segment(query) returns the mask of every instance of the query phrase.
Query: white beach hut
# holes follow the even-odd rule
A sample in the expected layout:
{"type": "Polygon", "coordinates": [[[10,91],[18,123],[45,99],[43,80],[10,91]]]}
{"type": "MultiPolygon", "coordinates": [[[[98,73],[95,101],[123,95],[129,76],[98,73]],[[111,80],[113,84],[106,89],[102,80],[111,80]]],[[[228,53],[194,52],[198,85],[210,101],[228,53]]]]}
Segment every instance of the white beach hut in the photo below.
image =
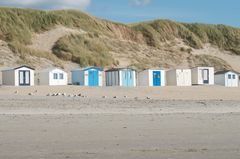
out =
{"type": "Polygon", "coordinates": [[[167,85],[172,86],[191,86],[192,84],[192,82],[191,69],[173,69],[168,71],[167,70],[166,75],[167,85]]]}
{"type": "Polygon", "coordinates": [[[240,87],[240,74],[238,74],[239,84],[240,87]]]}
{"type": "Polygon", "coordinates": [[[134,69],[128,68],[112,68],[114,69],[110,69],[106,71],[105,70],[106,82],[106,86],[115,86],[132,87],[136,87],[136,71],[134,69]]]}
{"type": "Polygon", "coordinates": [[[0,85],[2,85],[2,71],[0,71],[0,85]]]}
{"type": "Polygon", "coordinates": [[[91,67],[83,68],[72,70],[72,83],[73,85],[88,86],[92,87],[103,86],[103,69],[99,67],[95,67],[93,66],[91,67]]]}
{"type": "Polygon", "coordinates": [[[62,69],[56,68],[51,68],[43,70],[42,70],[36,73],[35,78],[36,79],[35,83],[39,85],[48,85],[52,86],[63,85],[67,85],[68,83],[68,74],[64,71],[62,69]]]}
{"type": "Polygon", "coordinates": [[[214,85],[214,67],[196,67],[191,69],[192,77],[192,84],[195,85],[214,85]]]}
{"type": "Polygon", "coordinates": [[[239,77],[238,73],[234,71],[229,71],[230,70],[226,71],[220,71],[215,73],[215,84],[220,85],[227,87],[238,87],[239,85],[239,77]]]}
{"type": "Polygon", "coordinates": [[[138,85],[140,86],[144,86],[157,87],[164,86],[166,85],[165,74],[166,74],[165,70],[159,69],[148,69],[146,70],[145,70],[141,72],[139,72],[138,77],[138,85]]]}
{"type": "Polygon", "coordinates": [[[2,81],[3,85],[20,86],[33,86],[34,84],[34,69],[28,66],[24,65],[22,66],[13,68],[4,70],[2,72],[2,81]]]}

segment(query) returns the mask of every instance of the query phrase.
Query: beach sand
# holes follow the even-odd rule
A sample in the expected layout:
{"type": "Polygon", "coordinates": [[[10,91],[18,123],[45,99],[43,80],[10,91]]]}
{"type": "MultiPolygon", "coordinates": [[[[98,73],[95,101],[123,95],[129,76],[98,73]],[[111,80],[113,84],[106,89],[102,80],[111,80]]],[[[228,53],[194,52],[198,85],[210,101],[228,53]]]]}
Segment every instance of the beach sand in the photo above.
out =
{"type": "Polygon", "coordinates": [[[239,123],[240,119],[240,93],[238,88],[208,87],[181,88],[177,87],[153,88],[136,88],[132,89],[116,88],[88,88],[68,86],[69,87],[25,87],[27,88],[3,87],[0,88],[0,159],[63,159],[67,158],[76,159],[90,159],[94,158],[107,159],[201,159],[224,159],[229,158],[234,159],[238,159],[240,155],[240,127],[239,123]],[[67,94],[73,94],[82,93],[86,97],[47,97],[46,93],[63,92],[67,94]],[[32,91],[31,97],[27,94],[32,91]]]}
{"type": "Polygon", "coordinates": [[[0,95],[6,95],[10,96],[15,95],[27,95],[30,93],[36,96],[45,96],[49,93],[64,93],[74,95],[83,94],[81,95],[87,96],[91,98],[102,98],[102,96],[107,96],[105,97],[111,98],[115,96],[118,98],[122,98],[126,96],[130,98],[136,98],[134,97],[145,99],[147,96],[153,99],[170,100],[240,100],[240,87],[236,88],[228,88],[221,86],[203,86],[181,87],[170,86],[164,87],[138,87],[134,88],[112,87],[98,87],[94,88],[75,86],[45,86],[23,87],[12,87],[0,86],[0,95]]]}

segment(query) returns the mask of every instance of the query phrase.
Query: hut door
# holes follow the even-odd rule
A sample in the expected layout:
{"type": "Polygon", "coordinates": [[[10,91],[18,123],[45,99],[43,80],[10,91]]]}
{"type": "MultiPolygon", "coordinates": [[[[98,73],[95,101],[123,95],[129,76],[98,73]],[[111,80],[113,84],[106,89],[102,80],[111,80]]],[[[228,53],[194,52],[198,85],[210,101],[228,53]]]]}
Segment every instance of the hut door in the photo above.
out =
{"type": "Polygon", "coordinates": [[[29,86],[30,84],[30,71],[19,71],[19,85],[22,86],[29,86]]]}
{"type": "Polygon", "coordinates": [[[237,86],[237,81],[236,83],[237,76],[233,74],[230,74],[230,72],[227,76],[227,85],[228,87],[232,87],[237,86]]]}
{"type": "Polygon", "coordinates": [[[127,75],[127,71],[123,70],[122,73],[122,84],[123,86],[127,86],[127,85],[128,81],[127,83],[128,78],[127,75]]]}
{"type": "Polygon", "coordinates": [[[184,74],[183,70],[178,70],[177,73],[177,86],[181,86],[184,85],[184,78],[185,74],[184,74]]]}
{"type": "Polygon", "coordinates": [[[122,81],[123,85],[123,86],[130,87],[134,86],[133,85],[133,72],[130,70],[124,70],[122,71],[123,83],[122,81]]]}
{"type": "Polygon", "coordinates": [[[89,86],[98,86],[99,84],[99,80],[98,71],[96,70],[89,70],[89,77],[88,75],[89,81],[89,86]]]}
{"type": "Polygon", "coordinates": [[[203,84],[209,84],[209,70],[208,69],[204,69],[203,68],[202,73],[203,84]]]}
{"type": "Polygon", "coordinates": [[[161,86],[161,72],[159,71],[153,71],[153,86],[161,86]]]}
{"type": "Polygon", "coordinates": [[[183,70],[182,73],[182,77],[183,75],[182,80],[182,86],[188,86],[190,82],[191,83],[191,81],[189,81],[189,79],[190,75],[191,76],[188,71],[183,70]]]}
{"type": "Polygon", "coordinates": [[[227,86],[230,87],[232,86],[232,76],[233,75],[229,74],[227,76],[227,86]]]}

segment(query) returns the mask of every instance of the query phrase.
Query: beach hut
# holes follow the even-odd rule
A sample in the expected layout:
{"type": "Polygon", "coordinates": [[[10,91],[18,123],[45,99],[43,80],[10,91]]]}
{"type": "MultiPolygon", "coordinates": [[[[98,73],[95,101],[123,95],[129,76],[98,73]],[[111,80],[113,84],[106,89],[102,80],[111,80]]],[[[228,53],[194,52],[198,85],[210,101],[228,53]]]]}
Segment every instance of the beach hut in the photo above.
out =
{"type": "Polygon", "coordinates": [[[106,86],[116,86],[131,87],[135,87],[136,85],[136,71],[134,69],[126,68],[116,68],[108,70],[105,72],[106,78],[106,86]]]}
{"type": "Polygon", "coordinates": [[[61,69],[57,68],[51,68],[43,70],[42,70],[36,73],[35,78],[36,79],[35,83],[39,85],[48,85],[52,86],[63,85],[67,85],[68,83],[68,76],[66,72],[61,69]]]}
{"type": "Polygon", "coordinates": [[[0,71],[0,85],[2,85],[2,71],[0,71]]]}
{"type": "Polygon", "coordinates": [[[196,67],[191,69],[192,77],[192,84],[195,85],[214,85],[214,67],[196,67]]]}
{"type": "Polygon", "coordinates": [[[215,84],[220,85],[227,87],[238,87],[239,85],[239,76],[237,72],[228,70],[226,71],[220,71],[215,73],[215,84]]]}
{"type": "Polygon", "coordinates": [[[33,86],[34,84],[34,69],[28,66],[24,65],[22,66],[16,67],[14,68],[6,69],[2,71],[2,83],[3,85],[20,86],[33,86]]]}
{"type": "Polygon", "coordinates": [[[173,69],[168,71],[167,70],[166,75],[167,85],[172,86],[191,86],[192,84],[192,82],[191,69],[173,69]]]}
{"type": "Polygon", "coordinates": [[[103,84],[103,69],[98,67],[89,67],[85,68],[72,70],[72,83],[73,85],[88,86],[92,86],[90,87],[97,86],[102,86],[103,84]]]}
{"type": "Polygon", "coordinates": [[[165,70],[157,69],[149,69],[145,70],[141,72],[139,72],[138,77],[138,85],[141,86],[145,86],[156,87],[165,86],[166,81],[165,78],[165,74],[166,74],[165,70]]]}
{"type": "Polygon", "coordinates": [[[239,84],[240,87],[240,74],[238,74],[239,84]]]}

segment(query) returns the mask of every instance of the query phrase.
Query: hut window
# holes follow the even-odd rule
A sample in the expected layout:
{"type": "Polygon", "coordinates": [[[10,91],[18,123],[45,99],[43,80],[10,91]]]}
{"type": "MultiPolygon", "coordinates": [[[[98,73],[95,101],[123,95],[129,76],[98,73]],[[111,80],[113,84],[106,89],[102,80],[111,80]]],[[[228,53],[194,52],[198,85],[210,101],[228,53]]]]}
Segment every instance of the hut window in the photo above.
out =
{"type": "Polygon", "coordinates": [[[61,73],[60,72],[59,77],[62,81],[64,79],[64,75],[65,74],[61,73]]]}
{"type": "Polygon", "coordinates": [[[228,79],[231,79],[231,75],[228,75],[228,79]]]}
{"type": "Polygon", "coordinates": [[[236,76],[234,75],[231,76],[233,77],[231,78],[236,79],[236,76]]]}
{"type": "Polygon", "coordinates": [[[53,76],[54,79],[58,79],[58,74],[56,73],[54,73],[53,76]]]}

